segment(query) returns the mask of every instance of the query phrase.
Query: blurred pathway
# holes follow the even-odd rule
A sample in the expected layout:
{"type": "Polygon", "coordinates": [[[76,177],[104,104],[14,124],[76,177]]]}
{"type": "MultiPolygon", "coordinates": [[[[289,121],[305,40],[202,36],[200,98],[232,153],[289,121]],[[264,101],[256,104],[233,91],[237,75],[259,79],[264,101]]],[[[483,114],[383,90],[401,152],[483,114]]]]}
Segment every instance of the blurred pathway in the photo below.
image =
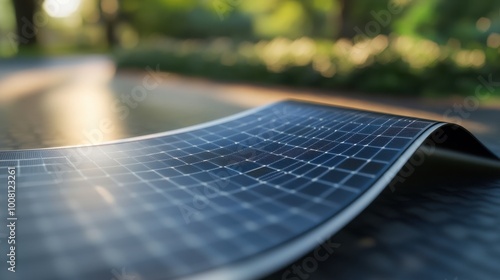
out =
{"type": "Polygon", "coordinates": [[[456,108],[465,102],[465,97],[440,99],[410,98],[400,98],[337,92],[331,92],[236,84],[223,84],[202,79],[182,77],[154,71],[154,67],[140,71],[116,71],[112,61],[103,56],[85,56],[56,59],[17,59],[0,62],[0,149],[33,148],[96,143],[170,130],[211,120],[236,113],[245,109],[289,98],[293,98],[397,114],[441,120],[452,120],[459,121],[487,144],[498,150],[500,143],[500,101],[492,99],[475,110],[458,111],[456,108]]]}

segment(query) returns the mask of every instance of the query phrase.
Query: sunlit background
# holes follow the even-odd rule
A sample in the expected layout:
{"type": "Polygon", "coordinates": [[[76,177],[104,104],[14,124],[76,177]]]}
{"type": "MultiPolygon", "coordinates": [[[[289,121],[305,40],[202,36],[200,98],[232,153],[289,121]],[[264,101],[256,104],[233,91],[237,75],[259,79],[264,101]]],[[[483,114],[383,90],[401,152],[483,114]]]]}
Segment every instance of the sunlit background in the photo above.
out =
{"type": "Polygon", "coordinates": [[[285,84],[293,83],[311,87],[352,89],[373,92],[389,92],[418,94],[463,93],[473,89],[478,75],[492,73],[499,70],[500,24],[500,3],[494,0],[472,1],[379,0],[375,1],[355,0],[252,0],[155,0],[144,2],[128,0],[24,0],[18,1],[0,0],[0,55],[7,57],[18,55],[52,55],[74,53],[115,53],[119,67],[142,67],[161,61],[161,69],[178,73],[231,80],[285,84]],[[211,71],[215,66],[218,71],[211,71]]]}
{"type": "Polygon", "coordinates": [[[438,0],[155,0],[145,1],[121,0],[0,0],[0,105],[0,114],[6,119],[16,119],[16,125],[2,123],[0,128],[10,131],[0,141],[4,146],[17,148],[74,144],[86,142],[84,134],[98,126],[101,120],[112,120],[114,129],[95,142],[119,139],[177,128],[234,113],[243,109],[291,96],[344,105],[375,109],[441,119],[447,108],[469,96],[481,96],[482,113],[471,114],[463,123],[476,132],[488,133],[492,139],[499,128],[487,125],[498,106],[500,71],[500,2],[495,0],[476,1],[438,0]],[[161,85],[148,91],[147,99],[122,119],[110,108],[137,86],[141,86],[148,69],[157,69],[169,74],[161,85]],[[23,117],[16,117],[19,108],[31,112],[23,117]]]}

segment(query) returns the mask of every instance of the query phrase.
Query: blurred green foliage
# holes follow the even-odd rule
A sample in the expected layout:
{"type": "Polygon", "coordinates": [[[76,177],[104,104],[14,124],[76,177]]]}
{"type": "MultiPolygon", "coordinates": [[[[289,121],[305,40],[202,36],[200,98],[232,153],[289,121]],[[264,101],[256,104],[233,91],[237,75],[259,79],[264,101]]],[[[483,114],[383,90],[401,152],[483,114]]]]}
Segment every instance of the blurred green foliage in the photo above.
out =
{"type": "MultiPolygon", "coordinates": [[[[7,34],[8,30],[12,30],[15,28],[13,7],[12,6],[10,0],[0,0],[0,34],[7,34]]],[[[14,51],[9,40],[0,40],[0,56],[6,56],[13,55],[14,51]]]]}
{"type": "Polygon", "coordinates": [[[165,1],[153,0],[146,3],[139,1],[122,1],[121,13],[123,18],[130,22],[142,37],[147,37],[153,35],[163,35],[180,38],[196,38],[226,36],[236,37],[242,34],[249,35],[252,31],[251,20],[247,15],[229,13],[222,21],[217,15],[213,7],[209,1],[187,0],[175,0],[165,1]]]}
{"type": "MultiPolygon", "coordinates": [[[[236,42],[229,39],[197,40],[162,39],[135,49],[116,53],[115,58],[119,68],[144,68],[155,64],[165,71],[211,78],[228,81],[238,81],[332,89],[345,89],[372,92],[407,94],[422,94],[435,95],[451,93],[471,94],[475,92],[482,79],[490,79],[493,73],[500,73],[500,55],[497,49],[487,47],[471,50],[464,49],[451,45],[441,46],[432,41],[403,36],[392,36],[379,35],[372,39],[368,39],[355,43],[347,39],[334,40],[315,40],[305,37],[294,40],[279,37],[269,41],[262,40],[256,43],[248,41],[236,42]],[[485,63],[492,60],[496,63],[485,63]]],[[[489,94],[498,94],[498,89],[489,94]]]]}
{"type": "Polygon", "coordinates": [[[282,0],[150,0],[146,2],[130,0],[121,0],[121,16],[135,27],[142,37],[157,35],[180,38],[205,38],[225,36],[235,38],[268,39],[279,36],[291,38],[305,37],[333,39],[340,37],[354,37],[361,34],[355,30],[361,30],[363,35],[394,34],[424,38],[445,44],[451,37],[466,45],[485,44],[489,32],[500,32],[500,1],[494,0],[471,1],[465,0],[282,0]],[[488,30],[481,30],[475,27],[479,18],[489,19],[488,30]]]}
{"type": "MultiPolygon", "coordinates": [[[[499,74],[500,22],[500,0],[469,1],[465,0],[150,0],[146,1],[126,0],[94,0],[81,2],[78,12],[66,17],[50,18],[45,25],[36,27],[40,37],[33,53],[40,48],[46,53],[59,53],[63,50],[115,50],[118,67],[142,67],[159,64],[164,70],[190,75],[204,76],[227,80],[327,88],[338,88],[377,92],[392,92],[413,94],[456,93],[470,93],[478,84],[478,76],[493,76],[499,74]]],[[[14,33],[16,18],[11,14],[21,6],[12,4],[14,0],[0,0],[0,55],[26,54],[7,40],[14,33]]],[[[42,0],[22,0],[28,2],[42,3],[42,0]]],[[[60,3],[69,3],[80,0],[65,0],[60,3]]],[[[41,10],[42,17],[51,14],[41,10]]]]}
{"type": "Polygon", "coordinates": [[[500,0],[470,1],[446,0],[429,1],[425,0],[261,0],[246,1],[242,0],[176,1],[156,0],[147,5],[131,0],[123,0],[123,14],[139,32],[144,40],[140,46],[132,50],[122,50],[116,53],[118,68],[134,67],[139,68],[159,64],[161,69],[182,74],[210,77],[216,79],[323,88],[343,89],[387,93],[418,94],[471,93],[477,88],[479,77],[487,77],[500,72],[500,0]],[[153,37],[157,40],[146,40],[153,37]]]}

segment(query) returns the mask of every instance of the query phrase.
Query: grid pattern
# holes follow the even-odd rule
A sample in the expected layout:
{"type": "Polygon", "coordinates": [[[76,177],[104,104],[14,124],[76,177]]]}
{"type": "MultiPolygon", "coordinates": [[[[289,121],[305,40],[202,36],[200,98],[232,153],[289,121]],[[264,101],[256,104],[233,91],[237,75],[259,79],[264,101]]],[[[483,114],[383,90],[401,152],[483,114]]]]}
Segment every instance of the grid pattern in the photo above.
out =
{"type": "MultiPolygon", "coordinates": [[[[15,276],[27,279],[120,279],[123,267],[137,275],[137,279],[170,279],[230,264],[284,244],[336,215],[374,184],[416,138],[434,123],[423,120],[287,101],[277,104],[236,119],[186,132],[137,141],[81,148],[0,152],[1,180],[6,181],[6,166],[17,166],[17,186],[19,228],[17,232],[19,269],[15,276]]],[[[1,192],[1,199],[6,201],[6,192],[1,192]]],[[[2,208],[2,221],[7,216],[2,208]]],[[[1,242],[2,252],[7,247],[1,242]]],[[[2,262],[7,261],[2,253],[2,262]]]]}

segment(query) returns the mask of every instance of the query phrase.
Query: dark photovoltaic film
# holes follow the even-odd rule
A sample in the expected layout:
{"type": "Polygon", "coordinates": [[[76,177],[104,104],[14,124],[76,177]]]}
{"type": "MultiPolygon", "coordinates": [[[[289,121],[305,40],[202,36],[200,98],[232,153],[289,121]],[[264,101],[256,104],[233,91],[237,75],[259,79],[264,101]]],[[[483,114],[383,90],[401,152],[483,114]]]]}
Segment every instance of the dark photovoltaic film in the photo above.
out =
{"type": "MultiPolygon", "coordinates": [[[[137,279],[166,279],[193,275],[243,262],[283,246],[335,217],[372,187],[415,141],[436,123],[423,120],[290,101],[279,103],[210,124],[152,137],[96,146],[0,152],[0,167],[17,167],[17,196],[19,225],[17,254],[23,269],[5,278],[7,271],[2,271],[2,279],[108,279],[125,267],[137,273],[137,279]]],[[[1,180],[6,181],[7,172],[1,172],[1,180]]],[[[2,192],[2,201],[6,201],[6,193],[2,192]]],[[[7,219],[7,213],[3,212],[2,220],[7,219]]]]}

